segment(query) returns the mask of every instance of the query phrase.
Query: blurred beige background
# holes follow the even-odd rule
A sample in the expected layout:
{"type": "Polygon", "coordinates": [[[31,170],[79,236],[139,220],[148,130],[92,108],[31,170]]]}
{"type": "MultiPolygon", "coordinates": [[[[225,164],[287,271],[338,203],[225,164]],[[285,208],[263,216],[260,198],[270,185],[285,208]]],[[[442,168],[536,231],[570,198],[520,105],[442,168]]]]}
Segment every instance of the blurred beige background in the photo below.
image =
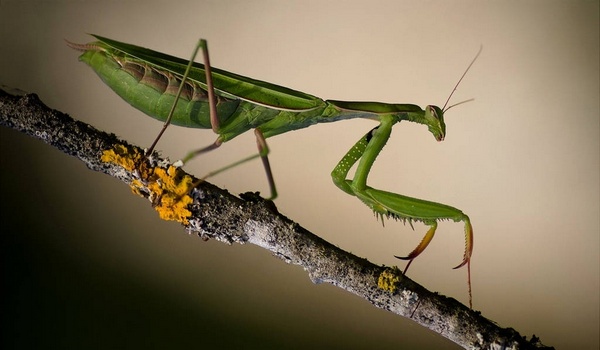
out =
{"type": "MultiPolygon", "coordinates": [[[[46,104],[139,145],[149,146],[161,124],[140,114],[109,90],[63,41],[88,42],[90,32],[187,58],[199,37],[209,39],[213,66],[303,91],[325,98],[441,105],[481,44],[485,48],[452,100],[476,99],[447,113],[447,140],[437,144],[424,127],[404,123],[395,127],[392,138],[370,174],[372,186],[459,207],[472,218],[476,236],[472,270],[474,307],[492,320],[561,349],[598,349],[599,320],[599,26],[597,1],[426,1],[180,1],[175,5],[169,1],[0,1],[0,84],[37,93],[46,104]]],[[[454,344],[411,322],[371,306],[367,302],[329,285],[313,285],[300,267],[287,265],[258,247],[205,242],[188,234],[177,224],[160,221],[149,205],[116,180],[87,170],[83,164],[35,140],[0,127],[3,348],[181,348],[239,348],[458,349],[454,344]]],[[[383,229],[365,206],[335,188],[328,173],[353,143],[374,125],[371,121],[356,120],[317,126],[270,139],[271,159],[280,195],[276,203],[281,212],[332,243],[379,264],[400,264],[393,256],[409,253],[426,229],[388,222],[383,229]]],[[[410,276],[425,287],[467,302],[466,270],[451,270],[462,258],[462,225],[443,221],[430,247],[411,267],[410,276]]],[[[250,133],[191,163],[187,169],[198,176],[255,151],[254,140],[250,133]]],[[[234,193],[268,190],[260,162],[253,162],[211,180],[234,193]]],[[[214,141],[212,132],[172,127],[157,147],[174,160],[188,151],[214,141]]]]}

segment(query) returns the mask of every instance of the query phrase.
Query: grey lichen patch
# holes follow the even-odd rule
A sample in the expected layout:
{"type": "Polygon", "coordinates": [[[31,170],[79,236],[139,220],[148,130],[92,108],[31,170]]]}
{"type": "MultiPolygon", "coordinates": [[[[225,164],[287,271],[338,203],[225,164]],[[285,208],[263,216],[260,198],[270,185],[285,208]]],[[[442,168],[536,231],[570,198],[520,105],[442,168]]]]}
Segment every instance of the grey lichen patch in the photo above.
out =
{"type": "Polygon", "coordinates": [[[407,304],[413,304],[418,302],[419,298],[419,296],[415,293],[409,290],[406,290],[406,289],[402,291],[401,295],[402,301],[406,303],[407,304]]]}
{"type": "Polygon", "coordinates": [[[248,236],[248,242],[269,250],[273,250],[273,245],[274,247],[276,241],[276,237],[273,230],[273,227],[269,227],[269,226],[255,220],[248,220],[244,226],[244,230],[248,236]]]}

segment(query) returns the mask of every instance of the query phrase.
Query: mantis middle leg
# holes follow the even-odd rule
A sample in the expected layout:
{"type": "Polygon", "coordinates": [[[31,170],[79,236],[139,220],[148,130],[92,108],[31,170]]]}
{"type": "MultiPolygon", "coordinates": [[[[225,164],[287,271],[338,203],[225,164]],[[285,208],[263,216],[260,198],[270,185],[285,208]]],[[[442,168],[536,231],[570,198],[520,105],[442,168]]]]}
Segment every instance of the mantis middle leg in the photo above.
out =
{"type": "MultiPolygon", "coordinates": [[[[181,84],[168,117],[157,137],[147,152],[147,154],[151,154],[155,146],[170,123],[176,106],[195,58],[200,48],[202,49],[204,67],[205,71],[211,128],[215,133],[219,134],[220,123],[217,111],[215,92],[212,76],[212,70],[208,50],[207,40],[201,39],[196,46],[182,78],[181,84]]],[[[276,199],[277,193],[272,172],[268,158],[269,149],[262,133],[259,129],[255,129],[255,133],[258,150],[258,153],[211,172],[204,176],[202,180],[256,158],[261,157],[268,181],[271,195],[269,199],[276,199]]],[[[222,145],[222,140],[218,137],[213,143],[203,148],[190,152],[181,161],[183,164],[195,157],[201,154],[214,150],[222,145]]]]}

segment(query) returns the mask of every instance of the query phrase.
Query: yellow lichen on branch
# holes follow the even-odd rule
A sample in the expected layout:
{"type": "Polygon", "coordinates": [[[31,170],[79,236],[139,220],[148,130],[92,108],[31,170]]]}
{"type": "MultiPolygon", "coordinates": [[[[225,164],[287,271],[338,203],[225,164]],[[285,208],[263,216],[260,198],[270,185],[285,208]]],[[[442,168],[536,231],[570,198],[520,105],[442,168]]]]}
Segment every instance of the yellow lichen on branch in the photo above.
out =
{"type": "Polygon", "coordinates": [[[192,214],[186,207],[194,201],[188,194],[194,185],[192,179],[189,175],[185,175],[180,169],[171,165],[166,169],[158,166],[154,167],[149,166],[144,160],[144,155],[135,148],[129,148],[123,145],[117,144],[111,149],[103,151],[101,158],[103,162],[116,164],[131,172],[135,171],[139,175],[139,179],[134,179],[131,183],[131,187],[133,192],[140,195],[145,192],[149,192],[149,198],[152,202],[155,209],[163,220],[171,220],[180,222],[185,225],[189,224],[188,219],[192,214]]]}
{"type": "Polygon", "coordinates": [[[126,146],[120,144],[116,144],[112,149],[103,151],[103,153],[101,157],[101,161],[107,163],[113,163],[119,165],[125,169],[129,171],[135,170],[136,166],[140,162],[142,155],[137,149],[133,148],[133,151],[129,150],[126,146]]]}
{"type": "Polygon", "coordinates": [[[398,289],[398,285],[401,279],[401,273],[397,267],[391,267],[393,268],[388,268],[382,272],[379,276],[378,281],[378,288],[394,293],[398,289]]]}
{"type": "Polygon", "coordinates": [[[159,213],[160,217],[164,220],[171,220],[178,221],[184,224],[189,224],[187,219],[192,213],[186,207],[193,202],[192,198],[188,195],[193,186],[193,182],[191,177],[187,175],[180,176],[181,171],[177,168],[172,166],[165,170],[164,168],[156,167],[154,173],[156,181],[149,183],[148,187],[152,193],[156,194],[159,201],[155,208],[159,213]]]}

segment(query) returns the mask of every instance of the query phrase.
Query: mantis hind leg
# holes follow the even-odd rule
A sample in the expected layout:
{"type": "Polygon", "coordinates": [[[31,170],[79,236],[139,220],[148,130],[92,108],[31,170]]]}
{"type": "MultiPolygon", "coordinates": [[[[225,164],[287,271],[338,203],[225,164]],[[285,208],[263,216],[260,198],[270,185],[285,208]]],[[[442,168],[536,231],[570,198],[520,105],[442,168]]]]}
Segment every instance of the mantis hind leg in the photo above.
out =
{"type": "MultiPolygon", "coordinates": [[[[209,56],[207,41],[202,39],[198,43],[188,64],[173,106],[168,118],[164,125],[158,137],[155,141],[152,147],[152,149],[160,137],[169,124],[174,110],[191,67],[199,49],[202,48],[203,60],[205,70],[211,127],[214,132],[218,134],[220,126],[220,122],[218,117],[216,104],[215,91],[212,78],[212,69],[209,56]]],[[[277,193],[272,172],[268,158],[269,149],[265,138],[259,129],[255,129],[255,133],[258,150],[258,153],[206,174],[201,180],[208,178],[258,157],[261,157],[265,170],[269,184],[271,195],[269,199],[276,199],[277,193]]],[[[201,154],[214,150],[222,145],[222,139],[218,138],[210,145],[205,147],[191,152],[186,155],[182,161],[184,164],[193,158],[201,154]]]]}
{"type": "MultiPolygon", "coordinates": [[[[147,156],[151,155],[158,142],[170,124],[177,104],[181,95],[192,66],[199,50],[202,46],[206,63],[208,58],[207,44],[205,40],[201,39],[196,46],[186,68],[172,106],[167,118],[164,123],[159,133],[151,145],[146,152],[147,156]]],[[[216,106],[214,96],[214,89],[210,88],[209,91],[209,106],[211,105],[210,102],[212,102],[212,107],[210,107],[211,119],[211,124],[213,121],[213,113],[216,118],[216,106]]],[[[212,88],[212,77],[209,69],[207,69],[207,82],[212,88]]]]}
{"type": "MultiPolygon", "coordinates": [[[[268,157],[269,149],[265,139],[262,133],[259,129],[255,129],[255,133],[258,150],[258,153],[247,157],[218,169],[210,172],[201,178],[201,181],[242,164],[260,157],[263,163],[270,189],[271,196],[267,199],[272,200],[278,196],[268,157]]],[[[183,160],[184,163],[195,156],[209,151],[218,148],[221,144],[219,139],[214,143],[206,147],[190,153],[183,160]]]]}

